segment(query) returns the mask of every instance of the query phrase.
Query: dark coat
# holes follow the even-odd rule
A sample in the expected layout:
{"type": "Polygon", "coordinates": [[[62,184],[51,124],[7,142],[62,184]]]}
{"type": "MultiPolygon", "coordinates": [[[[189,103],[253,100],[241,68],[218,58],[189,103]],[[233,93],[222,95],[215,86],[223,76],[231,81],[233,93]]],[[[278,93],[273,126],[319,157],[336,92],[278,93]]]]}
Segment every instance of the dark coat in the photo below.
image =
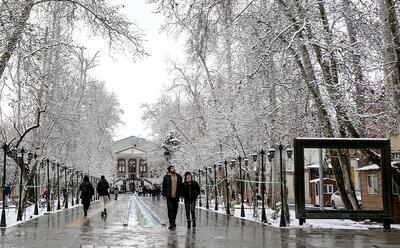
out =
{"type": "Polygon", "coordinates": [[[108,182],[104,179],[105,180],[101,179],[97,185],[97,188],[96,189],[99,196],[108,196],[109,194],[109,190],[108,192],[109,186],[108,182]]]}
{"type": "Polygon", "coordinates": [[[79,189],[81,192],[81,194],[80,198],[83,199],[91,199],[91,198],[94,194],[94,190],[93,185],[89,182],[82,182],[80,185],[79,189]]]}
{"type": "Polygon", "coordinates": [[[199,195],[200,193],[200,188],[199,184],[195,181],[194,180],[190,182],[190,183],[186,181],[183,183],[182,194],[183,198],[184,196],[185,201],[195,201],[199,195]]]}
{"type": "MultiPolygon", "coordinates": [[[[171,198],[171,175],[172,174],[168,173],[164,176],[162,186],[162,194],[164,197],[171,198]]],[[[182,185],[182,177],[178,174],[176,174],[177,178],[177,182],[176,197],[177,199],[181,195],[182,185]]]]}

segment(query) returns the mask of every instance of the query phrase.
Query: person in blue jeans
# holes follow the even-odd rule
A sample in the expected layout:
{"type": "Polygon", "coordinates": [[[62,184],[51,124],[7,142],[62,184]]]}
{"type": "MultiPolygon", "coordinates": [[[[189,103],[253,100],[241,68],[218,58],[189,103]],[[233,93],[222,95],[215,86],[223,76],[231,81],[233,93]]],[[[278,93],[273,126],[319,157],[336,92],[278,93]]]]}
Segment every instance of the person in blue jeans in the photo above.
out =
{"type": "Polygon", "coordinates": [[[193,227],[196,227],[196,223],[195,210],[197,198],[199,196],[200,192],[200,188],[199,184],[195,181],[194,181],[191,173],[187,171],[184,175],[184,181],[182,189],[182,194],[184,198],[186,216],[187,218],[187,228],[191,229],[191,223],[193,227]]]}
{"type": "Polygon", "coordinates": [[[9,197],[11,194],[11,188],[9,184],[6,184],[5,189],[4,187],[5,200],[4,198],[5,204],[5,206],[8,207],[8,201],[9,197]]]}

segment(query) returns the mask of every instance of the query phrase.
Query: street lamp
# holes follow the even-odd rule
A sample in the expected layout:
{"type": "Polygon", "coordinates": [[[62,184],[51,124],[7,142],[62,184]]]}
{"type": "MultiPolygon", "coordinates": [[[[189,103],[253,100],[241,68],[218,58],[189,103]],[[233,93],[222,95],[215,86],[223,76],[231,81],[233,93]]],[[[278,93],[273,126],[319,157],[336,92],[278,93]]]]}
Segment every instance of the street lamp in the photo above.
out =
{"type": "Polygon", "coordinates": [[[47,206],[47,212],[50,212],[51,211],[50,204],[50,183],[49,166],[49,161],[50,163],[49,159],[46,159],[47,171],[47,190],[46,194],[47,198],[46,200],[47,206]]]}
{"type": "Polygon", "coordinates": [[[206,191],[206,209],[209,209],[209,204],[208,189],[208,168],[206,167],[205,169],[206,183],[205,187],[206,191]]]}
{"type": "Polygon", "coordinates": [[[9,145],[6,143],[4,143],[3,148],[3,171],[2,192],[3,199],[2,210],[1,220],[0,227],[6,227],[6,219],[5,212],[6,202],[5,198],[6,198],[5,190],[6,184],[5,186],[6,178],[6,162],[7,152],[9,152],[9,145]]]}
{"type": "Polygon", "coordinates": [[[201,174],[203,170],[199,169],[198,170],[198,177],[199,183],[198,181],[200,190],[199,199],[199,207],[202,207],[201,192],[201,174]]]}
{"type": "Polygon", "coordinates": [[[96,178],[92,176],[92,180],[94,185],[95,190],[94,201],[98,200],[97,199],[97,179],[96,178]]]}
{"type": "MultiPolygon", "coordinates": [[[[236,161],[235,159],[231,159],[230,163],[229,164],[230,169],[233,170],[235,167],[236,161]]],[[[235,192],[235,198],[236,200],[238,196],[238,192],[235,192]]],[[[233,191],[233,176],[232,179],[232,183],[231,181],[232,189],[232,193],[233,191]]],[[[235,208],[233,206],[232,211],[233,216],[234,214],[235,208]]]]}
{"type": "Polygon", "coordinates": [[[82,171],[78,170],[76,172],[76,204],[79,205],[79,176],[81,172],[82,171]]]}
{"type": "MultiPolygon", "coordinates": [[[[261,221],[265,223],[267,220],[266,221],[265,203],[265,187],[264,180],[265,182],[264,173],[265,169],[264,168],[264,159],[265,153],[264,149],[261,149],[260,153],[261,155],[261,187],[262,205],[262,212],[261,221]]],[[[268,157],[270,162],[272,159],[269,154],[268,157]]]]}
{"type": "Polygon", "coordinates": [[[17,221],[21,221],[22,219],[22,182],[24,163],[24,155],[25,151],[23,147],[20,152],[19,154],[18,152],[18,162],[20,169],[20,173],[19,190],[19,201],[18,208],[17,221]]]}
{"type": "MultiPolygon", "coordinates": [[[[253,216],[254,218],[258,218],[258,207],[257,190],[257,181],[255,184],[253,195],[253,216]]],[[[260,180],[258,179],[257,166],[257,155],[259,155],[255,152],[253,152],[252,157],[252,158],[254,165],[254,177],[256,180],[256,181],[260,180]]]]}
{"type": "Polygon", "coordinates": [[[65,209],[68,209],[68,191],[67,186],[68,188],[67,181],[67,170],[68,170],[67,166],[64,166],[64,175],[65,177],[64,188],[65,186],[64,193],[65,209]]]}
{"type": "Polygon", "coordinates": [[[226,209],[226,214],[229,215],[230,215],[230,200],[229,187],[228,183],[229,184],[228,178],[227,167],[227,162],[225,159],[224,164],[225,173],[226,185],[226,199],[227,197],[226,204],[227,204],[226,209]]]}
{"type": "Polygon", "coordinates": [[[215,195],[215,211],[219,210],[218,209],[218,187],[217,183],[216,170],[216,164],[212,165],[214,166],[214,187],[215,193],[214,191],[215,195]]]}
{"type": "Polygon", "coordinates": [[[71,179],[71,206],[74,206],[74,182],[73,178],[74,172],[72,168],[69,168],[69,173],[71,176],[70,175],[71,179]]]}
{"type": "MultiPolygon", "coordinates": [[[[281,193],[280,191],[281,199],[281,210],[280,227],[284,227],[287,226],[285,216],[285,206],[286,208],[284,201],[284,189],[286,189],[286,180],[284,180],[283,175],[283,157],[282,152],[285,148],[287,153],[288,158],[291,158],[293,151],[289,147],[285,147],[281,144],[279,144],[278,148],[280,156],[280,175],[281,193]]],[[[269,149],[271,160],[274,158],[275,153],[275,149],[269,149]]]]}
{"type": "Polygon", "coordinates": [[[39,169],[37,169],[41,167],[38,167],[37,155],[35,152],[34,156],[35,162],[35,169],[36,169],[34,181],[35,186],[34,188],[35,198],[34,215],[38,215],[39,214],[38,207],[38,188],[39,186],[38,181],[38,177],[39,169]]]}
{"type": "Polygon", "coordinates": [[[61,209],[60,196],[60,177],[59,170],[60,164],[58,163],[56,164],[57,170],[57,210],[60,210],[61,209]]]}
{"type": "Polygon", "coordinates": [[[244,206],[244,192],[243,190],[244,188],[242,174],[242,170],[241,163],[242,159],[239,155],[238,159],[239,163],[239,170],[240,184],[241,200],[241,217],[245,217],[244,206]]]}

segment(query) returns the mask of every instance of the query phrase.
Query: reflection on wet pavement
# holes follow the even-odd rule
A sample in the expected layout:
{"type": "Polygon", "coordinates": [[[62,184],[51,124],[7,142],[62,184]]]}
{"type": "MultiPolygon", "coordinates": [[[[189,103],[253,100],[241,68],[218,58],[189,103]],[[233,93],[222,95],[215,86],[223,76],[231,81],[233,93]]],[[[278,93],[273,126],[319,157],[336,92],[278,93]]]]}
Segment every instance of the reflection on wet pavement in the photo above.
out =
{"type": "MultiPolygon", "coordinates": [[[[381,229],[365,231],[297,228],[293,229],[280,229],[221,214],[217,214],[211,211],[197,210],[197,228],[188,230],[186,226],[186,221],[182,205],[179,206],[177,221],[178,226],[176,231],[169,231],[165,226],[159,225],[123,225],[124,218],[127,208],[130,195],[121,195],[117,201],[112,201],[108,209],[108,217],[102,219],[99,203],[92,204],[87,217],[83,217],[82,208],[77,208],[41,217],[17,226],[1,230],[0,247],[7,247],[154,247],[211,247],[215,248],[222,247],[293,247],[300,248],[305,247],[374,247],[400,247],[400,232],[395,230],[386,231],[381,229]]],[[[154,201],[149,197],[141,197],[141,199],[161,223],[167,223],[166,206],[164,200],[154,201]]]]}

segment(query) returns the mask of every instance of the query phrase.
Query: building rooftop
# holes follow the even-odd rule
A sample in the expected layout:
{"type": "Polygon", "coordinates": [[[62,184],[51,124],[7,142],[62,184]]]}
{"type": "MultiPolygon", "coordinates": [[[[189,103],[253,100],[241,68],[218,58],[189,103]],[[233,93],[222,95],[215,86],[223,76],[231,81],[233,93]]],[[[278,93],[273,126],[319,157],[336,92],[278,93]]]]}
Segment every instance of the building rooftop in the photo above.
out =
{"type": "Polygon", "coordinates": [[[114,141],[114,152],[116,153],[132,148],[136,148],[146,152],[150,152],[156,149],[157,149],[157,147],[156,143],[149,141],[145,139],[134,136],[131,136],[120,140],[114,141]]]}

